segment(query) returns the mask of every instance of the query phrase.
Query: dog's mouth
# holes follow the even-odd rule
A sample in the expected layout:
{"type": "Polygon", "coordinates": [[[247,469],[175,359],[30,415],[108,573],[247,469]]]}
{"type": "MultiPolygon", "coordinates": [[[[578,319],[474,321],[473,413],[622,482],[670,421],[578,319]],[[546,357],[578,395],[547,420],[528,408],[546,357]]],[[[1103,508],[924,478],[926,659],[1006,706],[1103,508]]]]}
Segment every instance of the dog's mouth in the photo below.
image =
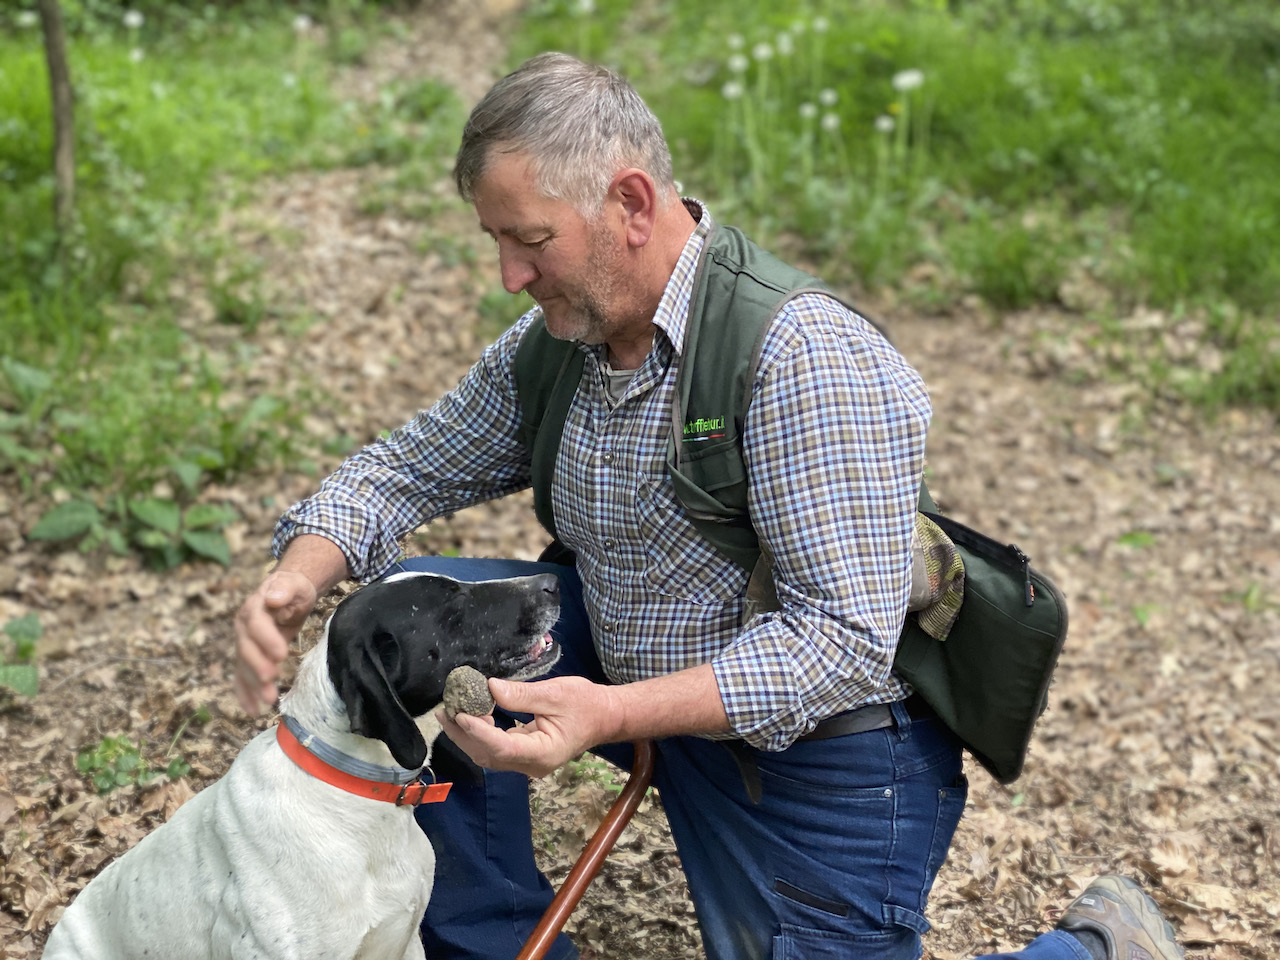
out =
{"type": "Polygon", "coordinates": [[[533,643],[531,647],[521,655],[503,661],[502,666],[512,671],[506,674],[509,680],[525,680],[540,676],[550,670],[561,656],[561,647],[550,633],[546,633],[533,643]]]}

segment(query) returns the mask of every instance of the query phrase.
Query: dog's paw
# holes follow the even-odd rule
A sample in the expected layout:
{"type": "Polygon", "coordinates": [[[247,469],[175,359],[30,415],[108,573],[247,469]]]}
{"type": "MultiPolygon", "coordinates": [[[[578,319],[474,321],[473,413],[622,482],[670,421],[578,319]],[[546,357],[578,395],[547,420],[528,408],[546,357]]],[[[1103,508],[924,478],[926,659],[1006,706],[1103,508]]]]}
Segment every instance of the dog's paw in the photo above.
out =
{"type": "Polygon", "coordinates": [[[451,719],[462,713],[477,716],[487,716],[494,707],[494,702],[488,690],[486,677],[471,666],[460,666],[451,671],[446,679],[443,699],[446,715],[451,719]]]}

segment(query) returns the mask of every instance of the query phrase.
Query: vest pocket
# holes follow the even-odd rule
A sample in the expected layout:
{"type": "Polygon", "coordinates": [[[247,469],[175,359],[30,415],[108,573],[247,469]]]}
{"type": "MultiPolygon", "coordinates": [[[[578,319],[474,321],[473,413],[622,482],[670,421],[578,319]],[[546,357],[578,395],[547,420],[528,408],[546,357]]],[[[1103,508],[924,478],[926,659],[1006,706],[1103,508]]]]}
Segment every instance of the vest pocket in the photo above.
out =
{"type": "MultiPolygon", "coordinates": [[[[747,476],[740,447],[735,439],[699,441],[684,442],[681,451],[681,498],[691,507],[700,512],[711,512],[721,516],[746,515],[747,476]]],[[[670,472],[674,474],[673,465],[669,465],[670,472]]]]}

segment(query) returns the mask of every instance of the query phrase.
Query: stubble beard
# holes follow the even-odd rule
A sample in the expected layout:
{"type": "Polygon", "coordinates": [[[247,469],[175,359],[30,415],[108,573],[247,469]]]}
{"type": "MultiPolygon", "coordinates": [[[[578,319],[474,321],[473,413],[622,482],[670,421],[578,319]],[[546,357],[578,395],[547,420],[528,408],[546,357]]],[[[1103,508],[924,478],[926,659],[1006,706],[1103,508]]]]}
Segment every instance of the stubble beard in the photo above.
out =
{"type": "Polygon", "coordinates": [[[610,306],[619,300],[621,254],[610,242],[609,235],[602,230],[592,234],[583,276],[577,289],[568,290],[560,297],[564,313],[553,319],[543,309],[548,331],[557,339],[579,341],[592,345],[604,344],[620,323],[620,317],[609,317],[610,306]]]}

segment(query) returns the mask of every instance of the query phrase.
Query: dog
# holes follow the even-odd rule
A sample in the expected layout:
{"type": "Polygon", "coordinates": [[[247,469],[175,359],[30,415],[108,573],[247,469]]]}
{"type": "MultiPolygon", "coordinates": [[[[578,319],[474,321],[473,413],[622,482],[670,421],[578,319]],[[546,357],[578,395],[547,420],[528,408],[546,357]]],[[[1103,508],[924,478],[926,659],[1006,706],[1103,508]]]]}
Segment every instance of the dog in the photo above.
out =
{"type": "Polygon", "coordinates": [[[561,653],[549,632],[559,617],[559,582],[552,573],[472,584],[429,573],[398,573],[365,586],[342,600],[326,623],[323,639],[302,659],[294,685],[281,703],[281,726],[261,733],[246,745],[225,776],[189,800],[169,820],[99,874],[68,907],[47,942],[44,960],[210,960],[214,958],[424,960],[418,929],[433,886],[435,856],[409,805],[420,795],[447,790],[447,785],[407,784],[428,762],[440,725],[435,716],[449,671],[465,664],[488,676],[525,680],[548,672],[561,653]],[[347,784],[339,787],[302,769],[318,757],[326,779],[347,784]]]}

